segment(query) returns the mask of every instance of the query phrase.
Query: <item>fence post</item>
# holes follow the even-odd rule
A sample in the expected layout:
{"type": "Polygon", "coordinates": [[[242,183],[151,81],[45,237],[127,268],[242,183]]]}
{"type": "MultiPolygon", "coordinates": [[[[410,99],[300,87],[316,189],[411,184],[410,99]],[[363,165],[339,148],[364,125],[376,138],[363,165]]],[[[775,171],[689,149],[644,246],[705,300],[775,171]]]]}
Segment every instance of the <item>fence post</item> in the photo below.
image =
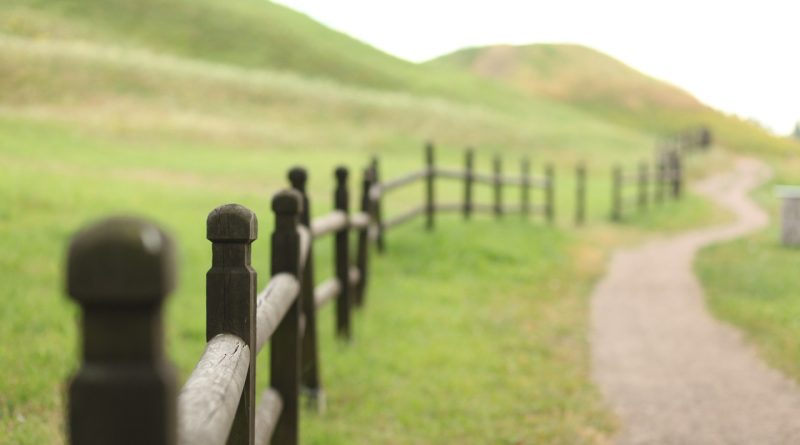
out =
{"type": "MultiPolygon", "coordinates": [[[[360,274],[360,279],[355,292],[357,306],[364,306],[369,267],[368,230],[368,225],[358,231],[357,253],[356,264],[360,274]]],[[[369,195],[373,183],[372,170],[368,168],[363,171],[362,187],[361,206],[360,210],[363,214],[370,215],[371,202],[369,195]]]]}
{"type": "Polygon", "coordinates": [[[664,199],[665,183],[666,172],[663,151],[658,150],[656,154],[655,170],[655,179],[654,184],[655,188],[654,199],[654,203],[658,205],[662,203],[664,199]]]}
{"type": "Polygon", "coordinates": [[[530,213],[530,199],[529,195],[530,185],[530,164],[529,159],[526,157],[521,160],[521,181],[520,185],[521,207],[521,213],[523,218],[527,218],[530,213]]]}
{"type": "Polygon", "coordinates": [[[681,154],[676,151],[672,153],[670,170],[672,182],[672,194],[674,199],[680,199],[682,194],[683,171],[682,164],[681,154]]]}
{"type": "Polygon", "coordinates": [[[466,220],[470,219],[473,208],[472,196],[473,184],[474,160],[474,152],[472,148],[467,148],[465,152],[465,173],[463,215],[466,220]]]}
{"type": "Polygon", "coordinates": [[[82,364],[69,383],[68,420],[69,443],[73,445],[108,444],[138,444],[173,445],[176,440],[176,375],[164,352],[162,313],[163,302],[175,286],[175,255],[171,239],[155,225],[145,220],[118,217],[101,221],[77,233],[72,239],[68,253],[66,280],[67,293],[82,307],[82,364]]]}
{"type": "MultiPolygon", "coordinates": [[[[340,293],[336,301],[336,327],[337,335],[347,340],[351,338],[350,316],[352,299],[351,287],[349,281],[349,227],[346,227],[336,232],[334,237],[335,267],[336,276],[340,282],[340,293]]],[[[347,185],[348,171],[345,167],[339,167],[335,169],[336,186],[334,197],[334,209],[344,212],[347,216],[349,207],[349,197],[347,185]]]]}
{"type": "MultiPolygon", "coordinates": [[[[257,237],[257,220],[255,214],[245,207],[235,204],[228,204],[216,208],[207,216],[207,239],[212,242],[212,265],[206,276],[206,341],[220,334],[225,333],[233,334],[241,338],[253,352],[256,340],[255,310],[257,277],[255,270],[250,266],[251,258],[251,244],[257,237]]],[[[254,444],[255,408],[255,352],[251,356],[248,373],[227,443],[231,445],[254,444]]]]}
{"type": "Polygon", "coordinates": [[[648,205],[648,180],[649,182],[648,173],[648,167],[646,162],[642,162],[639,164],[638,175],[638,198],[637,202],[640,211],[646,210],[648,205]]]}
{"type": "MultiPolygon", "coordinates": [[[[302,295],[299,295],[289,308],[271,337],[270,356],[270,384],[281,396],[283,407],[271,439],[271,445],[297,445],[299,436],[299,396],[301,376],[301,346],[300,315],[302,311],[302,295]]],[[[303,198],[297,191],[288,189],[279,192],[272,198],[272,207],[275,217],[275,223],[271,238],[271,273],[272,277],[283,273],[292,275],[303,283],[300,261],[300,236],[297,230],[303,210],[303,198]]]]}
{"type": "Polygon", "coordinates": [[[493,160],[494,182],[494,213],[497,218],[501,217],[503,212],[502,203],[502,163],[500,155],[496,155],[493,160]]]}
{"type": "Polygon", "coordinates": [[[586,191],[586,166],[584,162],[579,162],[576,167],[576,205],[575,222],[576,226],[582,226],[585,221],[586,191]]]}
{"type": "MultiPolygon", "coordinates": [[[[315,285],[313,243],[309,244],[306,263],[302,269],[302,275],[300,293],[302,316],[304,323],[304,329],[302,337],[301,356],[301,382],[302,390],[308,398],[308,404],[318,411],[322,411],[324,400],[319,375],[319,365],[318,342],[316,319],[316,311],[314,297],[314,286],[315,285]]],[[[300,195],[302,202],[302,208],[299,218],[299,224],[310,230],[311,209],[307,191],[307,185],[308,175],[306,169],[299,167],[294,167],[289,171],[288,178],[294,190],[300,195]]]]}
{"type": "Polygon", "coordinates": [[[434,190],[436,176],[434,158],[434,146],[432,142],[428,142],[425,146],[425,158],[427,174],[426,177],[426,202],[425,206],[426,218],[426,230],[432,230],[434,226],[435,203],[434,190]]]}
{"type": "Polygon", "coordinates": [[[555,194],[555,172],[553,164],[550,163],[545,166],[545,179],[546,183],[545,196],[545,216],[548,223],[553,225],[555,217],[555,210],[554,206],[555,194]]]}
{"type": "Polygon", "coordinates": [[[612,172],[612,206],[611,217],[612,221],[619,222],[622,218],[622,167],[619,165],[614,165],[612,172]]]}
{"type": "MultiPolygon", "coordinates": [[[[374,198],[374,205],[373,209],[375,221],[375,226],[377,231],[376,242],[378,253],[385,253],[385,229],[383,221],[382,202],[383,198],[382,191],[374,198]]],[[[372,160],[371,166],[374,185],[380,186],[380,179],[379,160],[376,155],[372,160]]]]}

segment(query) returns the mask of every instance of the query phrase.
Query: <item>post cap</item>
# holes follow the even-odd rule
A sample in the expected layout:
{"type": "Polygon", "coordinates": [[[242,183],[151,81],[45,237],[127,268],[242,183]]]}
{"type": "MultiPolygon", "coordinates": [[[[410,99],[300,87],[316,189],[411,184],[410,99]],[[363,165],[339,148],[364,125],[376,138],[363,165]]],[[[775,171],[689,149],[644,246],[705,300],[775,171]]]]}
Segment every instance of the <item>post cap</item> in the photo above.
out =
{"type": "Polygon", "coordinates": [[[218,207],[209,213],[207,220],[207,239],[213,242],[238,241],[252,241],[257,239],[258,224],[256,216],[254,212],[247,208],[238,204],[227,204],[218,207]]]}
{"type": "Polygon", "coordinates": [[[291,168],[288,174],[288,178],[290,182],[295,189],[301,190],[305,190],[308,175],[306,169],[300,166],[291,168]]]}
{"type": "Polygon", "coordinates": [[[348,170],[345,166],[340,166],[335,169],[335,177],[338,183],[343,183],[347,180],[348,174],[348,170]]]}
{"type": "Polygon", "coordinates": [[[79,302],[114,304],[145,304],[159,302],[174,289],[176,281],[176,267],[174,245],[170,237],[154,223],[144,219],[128,216],[117,216],[101,220],[81,230],[73,237],[68,250],[66,284],[69,295],[79,302]]]}
{"type": "Polygon", "coordinates": [[[291,189],[284,189],[275,194],[272,199],[272,209],[276,214],[283,215],[297,215],[303,212],[303,205],[302,196],[298,191],[291,189]]]}

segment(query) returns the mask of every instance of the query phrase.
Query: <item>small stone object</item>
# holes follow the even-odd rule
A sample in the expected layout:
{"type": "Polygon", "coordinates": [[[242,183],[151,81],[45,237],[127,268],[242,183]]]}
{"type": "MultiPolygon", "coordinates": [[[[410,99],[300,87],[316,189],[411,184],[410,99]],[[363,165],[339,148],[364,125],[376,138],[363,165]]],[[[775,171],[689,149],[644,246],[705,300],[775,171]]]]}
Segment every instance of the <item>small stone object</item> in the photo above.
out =
{"type": "Polygon", "coordinates": [[[794,186],[780,186],[776,188],[777,195],[782,199],[781,218],[781,241],[784,246],[800,246],[800,187],[794,186]]]}

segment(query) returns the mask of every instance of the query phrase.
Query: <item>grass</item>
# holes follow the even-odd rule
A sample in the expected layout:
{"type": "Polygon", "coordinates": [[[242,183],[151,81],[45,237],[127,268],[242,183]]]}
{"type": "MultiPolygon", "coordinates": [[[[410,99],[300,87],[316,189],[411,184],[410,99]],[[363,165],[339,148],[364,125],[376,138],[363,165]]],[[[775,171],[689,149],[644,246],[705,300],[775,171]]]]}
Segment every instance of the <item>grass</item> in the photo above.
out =
{"type": "MultiPolygon", "coordinates": [[[[536,173],[550,160],[557,165],[557,225],[550,227],[511,216],[493,222],[482,216],[469,223],[443,216],[435,233],[423,233],[418,221],[389,234],[389,255],[375,259],[368,307],[357,315],[355,344],[344,346],[333,340],[330,308],[321,313],[322,370],[330,408],[324,415],[302,415],[305,443],[604,443],[615,423],[588,379],[586,292],[601,272],[609,247],[658,231],[690,226],[715,219],[694,198],[651,213],[632,216],[621,230],[608,224],[609,163],[649,157],[656,136],[545,98],[527,99],[504,87],[444,68],[418,66],[395,59],[278,6],[255,1],[167,0],[127,1],[11,0],[0,3],[0,160],[5,168],[0,179],[0,275],[6,295],[0,306],[0,364],[0,444],[62,443],[64,381],[77,365],[77,309],[62,293],[63,254],[70,235],[85,223],[109,213],[136,213],[160,221],[178,241],[182,279],[166,310],[168,351],[184,380],[204,348],[204,278],[210,255],[204,232],[207,212],[225,202],[237,202],[253,209],[262,220],[253,258],[256,271],[268,271],[269,196],[285,184],[285,172],[297,163],[308,167],[315,215],[330,209],[333,167],[342,163],[355,172],[374,154],[380,155],[383,177],[390,178],[421,167],[421,141],[432,137],[437,143],[437,162],[450,167],[461,165],[464,146],[477,147],[477,170],[487,172],[491,155],[503,154],[506,171],[513,172],[520,157],[531,156],[536,173]],[[588,229],[572,231],[573,167],[578,160],[590,163],[588,229]]],[[[388,215],[419,203],[423,191],[417,186],[389,196],[388,215]]],[[[439,183],[436,196],[444,202],[461,200],[461,185],[439,183]]],[[[330,269],[330,244],[320,242],[316,262],[321,280],[330,269]]],[[[479,188],[475,201],[490,202],[490,189],[479,188]]],[[[519,193],[508,189],[505,200],[515,202],[519,193]]]]}
{"type": "Polygon", "coordinates": [[[766,158],[776,172],[774,179],[754,193],[754,197],[770,214],[770,224],[767,229],[732,242],[716,245],[703,250],[698,257],[696,267],[707,293],[709,305],[715,315],[742,329],[749,341],[753,342],[769,363],[796,379],[800,379],[800,308],[796,297],[800,292],[800,279],[797,275],[795,266],[800,257],[797,249],[785,247],[780,244],[778,202],[773,191],[774,184],[795,184],[800,180],[797,156],[766,158]]]}

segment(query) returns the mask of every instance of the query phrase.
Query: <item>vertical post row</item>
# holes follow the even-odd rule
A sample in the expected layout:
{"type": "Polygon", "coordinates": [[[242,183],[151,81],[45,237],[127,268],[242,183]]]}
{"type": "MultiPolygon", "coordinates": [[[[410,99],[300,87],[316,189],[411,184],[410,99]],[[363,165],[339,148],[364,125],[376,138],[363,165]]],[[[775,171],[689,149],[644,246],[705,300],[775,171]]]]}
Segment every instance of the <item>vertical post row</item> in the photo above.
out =
{"type": "Polygon", "coordinates": [[[611,189],[612,197],[612,202],[611,219],[616,222],[621,221],[622,217],[622,169],[620,165],[614,165],[612,172],[612,185],[611,189]]]}
{"type": "MultiPolygon", "coordinates": [[[[257,274],[251,266],[251,244],[257,237],[257,220],[255,214],[245,207],[235,204],[228,204],[216,208],[207,217],[207,239],[212,242],[212,266],[206,274],[206,341],[220,334],[227,333],[239,336],[254,352],[256,341],[256,326],[255,317],[257,274]]],[[[250,360],[248,373],[227,443],[231,445],[254,444],[255,410],[255,352],[250,360]]]]}
{"type": "Polygon", "coordinates": [[[494,213],[497,218],[501,217],[503,212],[502,205],[502,167],[500,155],[496,155],[493,160],[494,182],[494,213]]]}
{"type": "Polygon", "coordinates": [[[520,185],[521,213],[524,219],[530,215],[530,198],[529,194],[530,188],[530,160],[526,157],[521,160],[521,180],[520,185]]]}
{"type": "Polygon", "coordinates": [[[432,142],[428,142],[425,146],[426,178],[426,202],[425,206],[426,220],[426,230],[432,230],[434,226],[434,217],[435,209],[434,192],[435,178],[436,176],[434,160],[434,146],[432,142]]]}
{"type": "Polygon", "coordinates": [[[111,218],[90,226],[75,235],[69,247],[66,278],[68,294],[81,305],[83,353],[81,366],[69,384],[68,419],[69,444],[84,445],[113,443],[127,445],[141,444],[174,445],[176,438],[176,375],[164,355],[162,313],[163,302],[175,286],[175,265],[173,244],[169,237],[154,224],[136,218],[111,218]]]}
{"type": "MultiPolygon", "coordinates": [[[[304,329],[302,337],[301,356],[301,384],[303,392],[308,396],[309,405],[318,410],[322,408],[321,404],[324,399],[319,376],[319,361],[316,318],[316,311],[314,297],[314,285],[315,281],[314,268],[313,242],[309,244],[306,263],[303,267],[300,292],[302,318],[304,319],[304,329]]],[[[310,230],[311,209],[306,187],[308,178],[307,171],[301,167],[296,167],[289,170],[288,178],[294,190],[299,194],[302,201],[302,207],[299,218],[299,224],[310,230]]]]}
{"type": "Polygon", "coordinates": [[[576,167],[576,203],[575,224],[578,226],[582,226],[585,221],[586,191],[586,166],[584,162],[579,162],[576,167]]]}
{"type": "Polygon", "coordinates": [[[648,166],[646,162],[640,162],[638,170],[638,198],[637,202],[638,204],[639,210],[646,210],[648,203],[648,185],[649,177],[648,166]]]}
{"type": "MultiPolygon", "coordinates": [[[[356,264],[360,274],[360,278],[355,293],[357,306],[363,306],[365,300],[366,288],[368,279],[369,261],[368,257],[369,253],[368,244],[368,225],[358,231],[358,235],[356,264]]],[[[372,170],[369,168],[363,170],[361,205],[360,209],[363,214],[371,215],[371,202],[369,194],[373,184],[372,170]]]]}
{"type": "MultiPolygon", "coordinates": [[[[271,337],[270,356],[270,386],[278,392],[283,402],[283,407],[271,439],[272,445],[297,445],[299,437],[299,397],[301,373],[301,346],[300,315],[302,311],[302,298],[296,298],[288,310],[271,337]]],[[[275,195],[272,200],[272,207],[275,217],[275,224],[271,239],[271,275],[290,274],[297,278],[302,285],[300,258],[300,236],[297,230],[303,210],[303,198],[296,190],[283,190],[275,195]]]]}
{"type": "Polygon", "coordinates": [[[469,219],[471,215],[473,208],[472,192],[473,188],[474,154],[474,152],[472,148],[468,148],[465,152],[465,180],[463,214],[465,219],[469,219]]]}
{"type": "MultiPolygon", "coordinates": [[[[374,213],[375,225],[377,232],[376,243],[379,254],[385,252],[385,228],[383,223],[382,200],[382,191],[375,196],[372,196],[374,203],[373,211],[374,213]]],[[[372,160],[371,167],[374,185],[380,187],[380,181],[379,160],[376,155],[372,160]]]]}
{"type": "MultiPolygon", "coordinates": [[[[349,280],[349,224],[335,233],[334,239],[335,265],[335,274],[340,283],[340,293],[336,301],[336,334],[348,340],[351,338],[350,314],[352,295],[349,280]]],[[[347,215],[349,207],[349,199],[347,186],[348,170],[344,167],[338,167],[335,171],[336,186],[334,196],[334,205],[335,209],[343,212],[347,215]]]]}
{"type": "Polygon", "coordinates": [[[660,204],[663,202],[664,198],[666,171],[663,151],[659,150],[656,155],[655,172],[655,179],[654,184],[655,188],[654,195],[654,204],[660,204]]]}
{"type": "Polygon", "coordinates": [[[553,164],[547,164],[545,168],[545,180],[546,184],[545,193],[545,216],[548,223],[553,225],[555,217],[555,210],[554,206],[555,194],[555,172],[553,164]]]}

